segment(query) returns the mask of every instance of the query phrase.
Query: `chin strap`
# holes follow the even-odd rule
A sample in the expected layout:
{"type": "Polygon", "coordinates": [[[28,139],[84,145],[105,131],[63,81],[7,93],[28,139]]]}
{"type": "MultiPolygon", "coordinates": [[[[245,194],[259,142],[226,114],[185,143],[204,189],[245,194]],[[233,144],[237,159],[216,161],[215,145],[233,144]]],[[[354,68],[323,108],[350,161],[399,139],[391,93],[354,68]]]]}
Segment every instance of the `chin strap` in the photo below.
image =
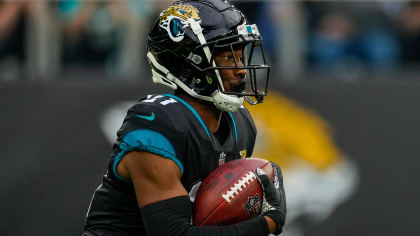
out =
{"type": "Polygon", "coordinates": [[[213,96],[213,102],[217,108],[223,111],[228,112],[234,112],[236,111],[242,106],[243,102],[243,97],[239,97],[237,96],[224,94],[221,92],[217,90],[213,96]]]}
{"type": "MultiPolygon", "coordinates": [[[[198,22],[193,18],[189,18],[188,21],[192,30],[194,33],[198,38],[201,45],[203,45],[207,43],[207,42],[202,32],[203,31],[201,26],[199,22],[198,22]]],[[[203,49],[204,52],[209,63],[213,65],[213,67],[217,67],[216,66],[215,62],[211,60],[211,54],[210,50],[208,46],[204,46],[203,49]]],[[[218,80],[220,86],[219,86],[224,92],[224,88],[222,80],[218,70],[215,69],[216,76],[218,80]]]]}
{"type": "Polygon", "coordinates": [[[153,82],[155,83],[159,83],[169,87],[173,89],[177,89],[179,85],[180,89],[181,88],[190,95],[196,98],[211,102],[213,102],[213,101],[212,97],[205,96],[198,94],[194,91],[192,90],[176,77],[171,74],[166,68],[157,61],[151,52],[148,52],[147,55],[148,60],[149,58],[149,62],[152,66],[152,70],[153,82]]]}
{"type": "Polygon", "coordinates": [[[175,83],[177,79],[177,78],[170,73],[165,67],[158,62],[151,52],[147,52],[147,57],[151,66],[152,74],[152,78],[154,83],[159,83],[169,87],[173,89],[177,89],[177,84],[175,83]]]}

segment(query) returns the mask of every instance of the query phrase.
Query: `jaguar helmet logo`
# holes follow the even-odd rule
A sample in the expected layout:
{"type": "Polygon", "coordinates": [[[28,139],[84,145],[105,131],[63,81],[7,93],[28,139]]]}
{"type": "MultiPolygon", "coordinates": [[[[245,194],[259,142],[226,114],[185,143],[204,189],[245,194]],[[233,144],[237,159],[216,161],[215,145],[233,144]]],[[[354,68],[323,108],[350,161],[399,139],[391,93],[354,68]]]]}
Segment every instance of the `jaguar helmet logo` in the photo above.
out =
{"type": "Polygon", "coordinates": [[[182,4],[176,5],[171,6],[163,11],[160,16],[159,21],[159,25],[168,32],[168,34],[174,42],[180,42],[184,37],[185,33],[183,29],[188,25],[187,19],[192,18],[197,21],[200,21],[199,12],[196,8],[189,4],[182,4]]]}

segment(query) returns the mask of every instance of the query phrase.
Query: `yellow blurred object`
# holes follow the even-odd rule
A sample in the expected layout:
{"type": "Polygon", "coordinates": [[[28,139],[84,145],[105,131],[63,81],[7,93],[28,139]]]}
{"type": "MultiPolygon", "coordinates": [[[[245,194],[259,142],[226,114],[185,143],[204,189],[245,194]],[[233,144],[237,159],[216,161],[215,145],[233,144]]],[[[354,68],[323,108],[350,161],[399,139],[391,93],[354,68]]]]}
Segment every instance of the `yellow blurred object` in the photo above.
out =
{"type": "Polygon", "coordinates": [[[277,163],[285,169],[292,168],[294,164],[304,161],[310,164],[316,169],[323,170],[334,164],[340,160],[340,152],[333,140],[331,127],[321,116],[312,110],[305,107],[277,92],[271,91],[262,104],[256,106],[246,105],[254,119],[258,132],[256,145],[253,156],[258,157],[262,157],[277,163]]]}

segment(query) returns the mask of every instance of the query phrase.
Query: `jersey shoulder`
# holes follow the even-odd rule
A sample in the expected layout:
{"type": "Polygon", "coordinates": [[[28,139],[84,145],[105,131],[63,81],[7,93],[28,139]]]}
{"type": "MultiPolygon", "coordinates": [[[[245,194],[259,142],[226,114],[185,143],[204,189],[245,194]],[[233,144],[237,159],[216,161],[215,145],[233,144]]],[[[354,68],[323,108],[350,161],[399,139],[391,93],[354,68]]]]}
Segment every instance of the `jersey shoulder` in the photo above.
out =
{"type": "Polygon", "coordinates": [[[184,125],[180,121],[185,115],[177,101],[173,98],[162,95],[148,95],[140,100],[129,109],[121,127],[117,134],[118,139],[114,146],[114,153],[111,166],[109,167],[114,174],[118,179],[125,180],[119,176],[115,168],[124,156],[131,151],[145,151],[156,154],[174,161],[179,167],[183,174],[183,165],[185,158],[185,151],[183,147],[185,147],[186,137],[184,134],[184,125]]]}
{"type": "Polygon", "coordinates": [[[142,130],[144,129],[157,131],[163,134],[166,133],[182,132],[182,126],[177,122],[177,118],[181,119],[181,117],[185,115],[178,103],[175,99],[162,95],[148,95],[132,106],[128,111],[121,128],[118,132],[119,137],[124,135],[134,130],[142,130]]]}

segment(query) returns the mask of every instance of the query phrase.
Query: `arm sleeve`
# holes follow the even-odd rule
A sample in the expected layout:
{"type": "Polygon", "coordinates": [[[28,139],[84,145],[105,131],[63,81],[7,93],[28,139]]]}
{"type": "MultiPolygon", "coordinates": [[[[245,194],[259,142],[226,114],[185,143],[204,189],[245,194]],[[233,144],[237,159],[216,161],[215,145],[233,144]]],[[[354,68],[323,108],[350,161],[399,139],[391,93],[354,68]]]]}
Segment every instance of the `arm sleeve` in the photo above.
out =
{"type": "Polygon", "coordinates": [[[227,226],[192,226],[192,205],[187,195],[178,197],[168,199],[151,204],[141,208],[142,216],[147,235],[190,236],[267,236],[269,233],[268,226],[264,217],[260,216],[250,219],[246,221],[227,226]]]}

